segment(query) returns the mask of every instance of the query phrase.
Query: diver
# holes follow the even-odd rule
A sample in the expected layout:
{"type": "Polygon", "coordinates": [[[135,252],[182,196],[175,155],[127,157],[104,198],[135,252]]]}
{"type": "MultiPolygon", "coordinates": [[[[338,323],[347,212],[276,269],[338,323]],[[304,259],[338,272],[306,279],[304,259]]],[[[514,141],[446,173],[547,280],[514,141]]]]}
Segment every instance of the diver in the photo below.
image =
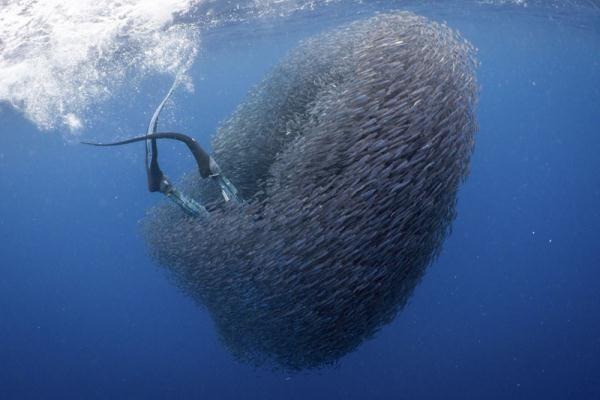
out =
{"type": "Polygon", "coordinates": [[[225,201],[241,202],[234,185],[221,173],[221,169],[216,162],[200,145],[196,140],[184,134],[173,132],[157,132],[158,118],[166,102],[170,97],[177,85],[179,80],[177,77],[170,89],[155,111],[150,121],[146,134],[121,141],[109,143],[82,142],[83,144],[97,146],[117,146],[142,141],[146,141],[146,151],[145,160],[149,192],[161,192],[182,208],[188,215],[196,217],[210,215],[205,207],[194,199],[177,190],[160,168],[158,161],[158,152],[157,139],[170,139],[182,142],[189,148],[196,162],[201,178],[210,178],[218,184],[225,201]]]}

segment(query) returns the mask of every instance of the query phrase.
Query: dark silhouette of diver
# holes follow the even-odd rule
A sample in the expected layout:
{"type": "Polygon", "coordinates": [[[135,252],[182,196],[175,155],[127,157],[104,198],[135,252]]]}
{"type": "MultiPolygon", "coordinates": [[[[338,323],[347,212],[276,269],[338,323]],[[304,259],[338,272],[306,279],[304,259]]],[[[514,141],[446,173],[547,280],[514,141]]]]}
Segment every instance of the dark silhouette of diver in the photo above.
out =
{"type": "Polygon", "coordinates": [[[152,117],[146,134],[121,141],[108,143],[81,142],[84,144],[96,146],[118,146],[142,141],[146,141],[146,153],[145,158],[149,192],[161,192],[177,204],[187,213],[192,216],[208,216],[208,212],[205,207],[193,199],[177,190],[160,168],[158,161],[158,152],[157,139],[170,139],[182,142],[189,148],[196,162],[201,178],[210,178],[218,184],[225,201],[241,202],[235,187],[221,172],[220,168],[216,162],[200,145],[196,140],[182,133],[170,132],[157,132],[158,118],[166,102],[170,97],[179,82],[177,78],[169,91],[157,108],[152,117]]]}

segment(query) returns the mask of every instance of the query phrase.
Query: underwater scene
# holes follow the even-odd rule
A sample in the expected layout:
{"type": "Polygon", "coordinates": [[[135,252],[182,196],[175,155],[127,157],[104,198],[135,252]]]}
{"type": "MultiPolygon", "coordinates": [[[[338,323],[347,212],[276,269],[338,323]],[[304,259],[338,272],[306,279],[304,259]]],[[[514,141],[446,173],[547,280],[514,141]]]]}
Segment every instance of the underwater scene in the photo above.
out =
{"type": "Polygon", "coordinates": [[[83,0],[0,0],[0,399],[600,399],[600,2],[589,0],[379,0],[83,0]]]}

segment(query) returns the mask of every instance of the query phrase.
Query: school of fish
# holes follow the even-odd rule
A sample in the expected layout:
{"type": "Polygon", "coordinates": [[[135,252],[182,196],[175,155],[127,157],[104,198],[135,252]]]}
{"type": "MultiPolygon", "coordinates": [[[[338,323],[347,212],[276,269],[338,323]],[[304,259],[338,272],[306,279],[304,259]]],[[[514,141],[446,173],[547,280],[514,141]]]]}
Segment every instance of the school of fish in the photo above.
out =
{"type": "Polygon", "coordinates": [[[438,255],[456,213],[457,191],[468,173],[477,125],[475,117],[477,94],[475,49],[450,27],[407,12],[396,12],[358,21],[305,40],[268,74],[216,133],[213,142],[213,156],[225,174],[237,187],[244,204],[223,203],[211,182],[190,173],[181,186],[210,208],[210,218],[190,218],[175,205],[165,204],[150,210],[142,225],[150,253],[169,271],[179,287],[208,309],[224,343],[239,360],[289,370],[316,368],[334,363],[390,322],[404,306],[427,268],[438,255]]]}

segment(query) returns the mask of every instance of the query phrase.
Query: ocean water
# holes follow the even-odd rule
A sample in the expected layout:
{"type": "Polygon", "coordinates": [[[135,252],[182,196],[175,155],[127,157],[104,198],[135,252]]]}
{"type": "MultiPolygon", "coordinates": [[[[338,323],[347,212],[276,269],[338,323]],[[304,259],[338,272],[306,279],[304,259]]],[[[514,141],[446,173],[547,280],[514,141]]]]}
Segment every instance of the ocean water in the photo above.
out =
{"type": "MultiPolygon", "coordinates": [[[[0,399],[500,399],[600,399],[600,157],[600,4],[595,1],[238,1],[148,1],[43,2],[7,0],[0,3],[0,399]],[[219,340],[209,314],[180,292],[149,256],[138,226],[147,209],[165,199],[147,193],[142,144],[108,150],[80,146],[79,140],[113,140],[144,132],[151,114],[171,84],[174,74],[184,72],[186,79],[167,106],[160,126],[192,135],[208,148],[213,132],[272,67],[302,39],[339,24],[390,10],[409,10],[454,27],[478,48],[480,97],[477,112],[479,125],[470,176],[459,192],[458,215],[441,254],[427,272],[405,309],[375,336],[331,367],[297,373],[257,368],[236,361],[219,340]]],[[[164,142],[161,146],[162,167],[175,179],[194,166],[184,147],[164,142]]]]}

